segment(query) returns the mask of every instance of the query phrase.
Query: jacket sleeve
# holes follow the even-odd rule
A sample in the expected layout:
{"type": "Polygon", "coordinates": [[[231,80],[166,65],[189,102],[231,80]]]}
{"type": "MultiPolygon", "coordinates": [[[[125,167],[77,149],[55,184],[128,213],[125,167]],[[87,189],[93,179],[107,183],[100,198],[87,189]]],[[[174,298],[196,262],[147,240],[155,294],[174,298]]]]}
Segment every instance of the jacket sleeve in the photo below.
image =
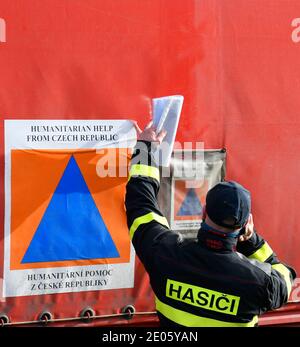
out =
{"type": "Polygon", "coordinates": [[[160,185],[160,176],[158,168],[151,153],[151,142],[138,141],[133,153],[129,174],[129,179],[126,188],[125,204],[127,217],[127,223],[129,230],[131,240],[138,256],[144,264],[146,268],[154,255],[155,247],[166,234],[170,232],[168,222],[160,210],[157,201],[157,196],[160,185]]]}
{"type": "Polygon", "coordinates": [[[266,296],[263,305],[263,311],[273,310],[282,306],[287,302],[291,292],[293,282],[296,277],[296,271],[290,266],[281,262],[268,243],[255,231],[251,238],[249,240],[242,242],[238,242],[236,250],[246,256],[250,260],[258,261],[268,263],[271,265],[271,270],[267,285],[266,296]]]}

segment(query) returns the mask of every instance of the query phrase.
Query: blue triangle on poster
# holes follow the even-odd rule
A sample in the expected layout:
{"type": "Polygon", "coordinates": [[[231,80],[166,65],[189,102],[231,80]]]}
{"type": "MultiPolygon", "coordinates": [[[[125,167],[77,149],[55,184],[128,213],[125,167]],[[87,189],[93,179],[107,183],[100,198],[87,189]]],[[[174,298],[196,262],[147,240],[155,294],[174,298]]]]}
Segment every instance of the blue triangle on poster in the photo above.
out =
{"type": "Polygon", "coordinates": [[[185,198],[177,214],[177,216],[190,216],[201,215],[202,213],[202,208],[201,203],[196,193],[194,188],[190,188],[187,193],[185,198]]]}
{"type": "Polygon", "coordinates": [[[95,203],[74,157],[72,155],[40,223],[22,260],[22,263],[51,262],[56,261],[77,260],[103,258],[115,258],[120,256],[95,203]]]}

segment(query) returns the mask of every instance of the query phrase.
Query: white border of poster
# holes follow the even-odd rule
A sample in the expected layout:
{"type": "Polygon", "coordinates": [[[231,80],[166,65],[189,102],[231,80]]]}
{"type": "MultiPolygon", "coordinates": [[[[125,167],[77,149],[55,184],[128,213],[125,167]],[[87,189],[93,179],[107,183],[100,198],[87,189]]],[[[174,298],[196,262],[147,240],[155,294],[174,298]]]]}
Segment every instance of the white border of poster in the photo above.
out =
{"type": "Polygon", "coordinates": [[[5,190],[4,255],[3,297],[10,297],[87,291],[130,288],[134,287],[134,274],[135,252],[130,242],[130,259],[129,263],[92,265],[65,267],[42,268],[25,270],[10,270],[11,201],[11,149],[68,149],[93,148],[97,149],[106,148],[132,148],[136,142],[136,133],[132,122],[127,120],[50,120],[5,120],[5,190]]]}

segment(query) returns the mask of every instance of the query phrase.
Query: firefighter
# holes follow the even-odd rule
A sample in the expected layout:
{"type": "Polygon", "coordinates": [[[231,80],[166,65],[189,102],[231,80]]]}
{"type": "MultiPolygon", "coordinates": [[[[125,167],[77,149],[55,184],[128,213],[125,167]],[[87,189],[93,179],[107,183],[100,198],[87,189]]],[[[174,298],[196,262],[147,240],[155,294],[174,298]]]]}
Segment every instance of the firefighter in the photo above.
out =
{"type": "Polygon", "coordinates": [[[125,203],[127,215],[127,221],[131,239],[137,255],[142,262],[149,275],[152,288],[155,294],[156,309],[161,326],[214,327],[252,327],[257,325],[259,314],[278,308],[287,303],[296,274],[293,268],[280,262],[268,243],[255,231],[251,212],[251,200],[249,191],[236,182],[221,182],[214,186],[207,194],[202,223],[196,239],[185,239],[179,234],[171,230],[158,205],[157,199],[160,183],[159,170],[152,156],[153,145],[160,144],[166,134],[163,130],[157,135],[151,122],[142,132],[136,123],[138,141],[133,153],[127,186],[125,203]]]}

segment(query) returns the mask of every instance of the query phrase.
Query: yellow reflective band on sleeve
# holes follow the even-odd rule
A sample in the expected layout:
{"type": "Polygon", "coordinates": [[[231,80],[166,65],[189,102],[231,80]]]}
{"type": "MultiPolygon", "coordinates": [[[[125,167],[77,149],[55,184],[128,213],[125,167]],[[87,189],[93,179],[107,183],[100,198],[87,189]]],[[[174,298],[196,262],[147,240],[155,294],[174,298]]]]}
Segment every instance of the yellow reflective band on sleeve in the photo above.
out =
{"type": "Polygon", "coordinates": [[[279,272],[284,278],[285,281],[287,286],[288,296],[290,295],[291,291],[292,285],[290,277],[290,272],[288,268],[282,264],[275,264],[271,266],[273,267],[272,268],[279,272]]]}
{"type": "Polygon", "coordinates": [[[131,166],[129,174],[129,179],[133,176],[143,176],[150,177],[156,179],[159,183],[160,179],[160,175],[159,170],[157,167],[149,166],[141,164],[135,164],[131,166]]]}
{"type": "Polygon", "coordinates": [[[214,311],[229,315],[237,315],[240,299],[240,297],[224,293],[206,288],[193,285],[173,280],[167,279],[166,288],[166,296],[174,300],[180,301],[185,303],[191,305],[202,308],[202,309],[214,311]]]}
{"type": "Polygon", "coordinates": [[[155,221],[169,228],[169,226],[168,222],[166,218],[157,214],[153,212],[151,212],[147,214],[139,217],[135,219],[133,223],[130,228],[130,238],[132,239],[137,228],[142,224],[146,224],[152,222],[150,221],[155,221]]]}
{"type": "Polygon", "coordinates": [[[264,262],[273,254],[273,250],[271,248],[268,244],[269,243],[265,242],[262,247],[261,247],[251,255],[247,258],[252,259],[254,259],[259,261],[264,262]]]}
{"type": "Polygon", "coordinates": [[[253,327],[258,323],[258,318],[256,315],[250,322],[246,323],[228,322],[198,316],[178,309],[172,307],[162,302],[156,297],[156,307],[157,311],[170,320],[178,324],[188,327],[253,327]]]}

